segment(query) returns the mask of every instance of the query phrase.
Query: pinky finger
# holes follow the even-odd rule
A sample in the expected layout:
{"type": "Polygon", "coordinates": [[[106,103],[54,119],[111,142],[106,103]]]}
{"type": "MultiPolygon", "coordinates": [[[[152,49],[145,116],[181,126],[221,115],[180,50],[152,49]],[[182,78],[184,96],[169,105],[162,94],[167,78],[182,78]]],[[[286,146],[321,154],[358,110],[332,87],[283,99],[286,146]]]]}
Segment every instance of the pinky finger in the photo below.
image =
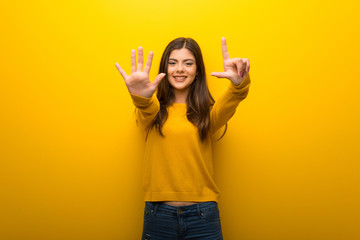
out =
{"type": "Polygon", "coordinates": [[[240,61],[236,61],[237,74],[241,77],[243,77],[244,72],[246,69],[246,64],[244,60],[242,59],[238,60],[240,61]]]}
{"type": "Polygon", "coordinates": [[[117,62],[115,65],[117,69],[124,79],[124,80],[128,77],[126,73],[125,72],[117,62]]]}
{"type": "Polygon", "coordinates": [[[250,68],[250,64],[249,59],[248,60],[247,58],[243,60],[247,63],[245,63],[246,65],[246,72],[249,72],[250,68]]]}

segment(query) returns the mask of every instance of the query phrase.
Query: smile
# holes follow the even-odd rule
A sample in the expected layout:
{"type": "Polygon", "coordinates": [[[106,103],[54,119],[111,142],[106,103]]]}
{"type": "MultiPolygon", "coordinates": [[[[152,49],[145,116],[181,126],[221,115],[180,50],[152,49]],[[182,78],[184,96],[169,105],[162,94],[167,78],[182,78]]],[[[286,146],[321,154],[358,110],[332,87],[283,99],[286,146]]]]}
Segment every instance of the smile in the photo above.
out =
{"type": "Polygon", "coordinates": [[[174,79],[179,82],[180,82],[184,81],[187,77],[188,76],[174,76],[174,79]]]}

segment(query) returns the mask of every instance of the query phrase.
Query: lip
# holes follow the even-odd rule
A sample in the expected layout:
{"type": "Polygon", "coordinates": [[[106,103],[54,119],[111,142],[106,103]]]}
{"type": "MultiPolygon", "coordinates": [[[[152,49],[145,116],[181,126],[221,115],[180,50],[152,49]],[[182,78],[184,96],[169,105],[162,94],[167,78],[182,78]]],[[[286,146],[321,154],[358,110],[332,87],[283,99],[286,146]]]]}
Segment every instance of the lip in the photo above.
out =
{"type": "Polygon", "coordinates": [[[187,76],[179,75],[177,76],[173,76],[174,80],[177,82],[182,82],[186,80],[187,76]],[[183,77],[180,79],[178,78],[183,77]]]}

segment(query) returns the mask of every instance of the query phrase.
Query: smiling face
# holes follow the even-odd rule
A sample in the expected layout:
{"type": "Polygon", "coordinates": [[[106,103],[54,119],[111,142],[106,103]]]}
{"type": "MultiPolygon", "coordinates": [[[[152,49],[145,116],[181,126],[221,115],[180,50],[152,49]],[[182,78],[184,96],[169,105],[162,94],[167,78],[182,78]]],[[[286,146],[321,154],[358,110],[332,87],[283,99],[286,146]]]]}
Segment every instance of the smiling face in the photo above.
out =
{"type": "Polygon", "coordinates": [[[185,48],[180,48],[182,49],[177,49],[172,51],[169,57],[167,69],[167,77],[169,82],[173,88],[179,91],[187,91],[194,80],[197,72],[195,57],[193,55],[189,50],[185,48]]]}

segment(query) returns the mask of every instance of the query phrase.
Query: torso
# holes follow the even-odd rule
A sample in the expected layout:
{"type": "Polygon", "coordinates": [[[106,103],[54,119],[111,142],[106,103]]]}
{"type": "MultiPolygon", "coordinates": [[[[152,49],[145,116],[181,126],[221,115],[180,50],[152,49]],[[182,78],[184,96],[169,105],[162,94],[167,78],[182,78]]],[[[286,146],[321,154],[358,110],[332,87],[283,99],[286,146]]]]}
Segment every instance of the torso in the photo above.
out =
{"type": "Polygon", "coordinates": [[[163,203],[167,204],[168,205],[179,207],[182,206],[186,206],[196,204],[200,202],[196,202],[180,201],[164,201],[163,203]]]}

